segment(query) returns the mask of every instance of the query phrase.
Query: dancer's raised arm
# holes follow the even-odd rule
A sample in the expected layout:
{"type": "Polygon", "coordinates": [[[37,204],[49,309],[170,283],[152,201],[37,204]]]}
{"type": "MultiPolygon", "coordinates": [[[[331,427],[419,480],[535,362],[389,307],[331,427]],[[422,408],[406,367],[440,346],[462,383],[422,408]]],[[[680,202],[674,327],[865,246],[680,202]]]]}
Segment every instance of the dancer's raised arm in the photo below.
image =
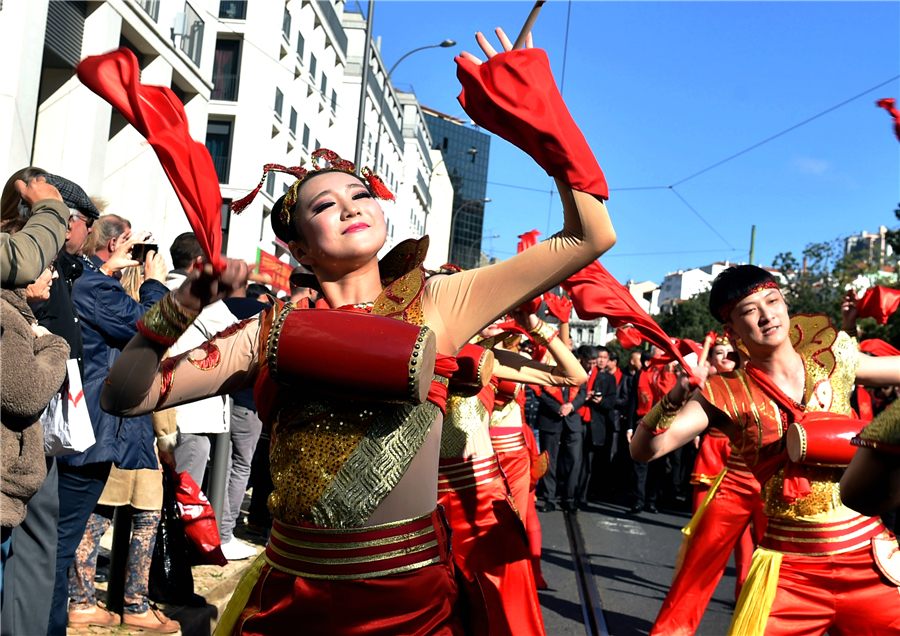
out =
{"type": "Polygon", "coordinates": [[[564,228],[551,238],[500,264],[461,273],[434,281],[429,287],[425,310],[430,319],[443,324],[447,340],[440,343],[442,348],[457,350],[477,331],[521,303],[546,291],[586,266],[614,245],[616,236],[603,201],[608,195],[605,179],[589,147],[568,112],[555,84],[545,52],[538,49],[511,51],[509,41],[499,29],[498,34],[506,52],[497,54],[480,32],[476,37],[489,62],[482,63],[473,55],[465,53],[458,60],[463,92],[460,99],[469,114],[480,124],[522,148],[556,180],[564,211],[564,228]]]}

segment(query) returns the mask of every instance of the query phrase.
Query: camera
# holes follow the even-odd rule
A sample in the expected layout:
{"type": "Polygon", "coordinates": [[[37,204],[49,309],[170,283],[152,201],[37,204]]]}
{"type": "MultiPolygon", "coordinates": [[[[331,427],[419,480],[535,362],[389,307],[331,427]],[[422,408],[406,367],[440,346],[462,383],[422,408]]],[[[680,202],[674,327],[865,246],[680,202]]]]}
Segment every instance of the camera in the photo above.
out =
{"type": "Polygon", "coordinates": [[[138,261],[139,263],[143,264],[146,258],[146,254],[150,251],[159,252],[159,248],[157,244],[147,243],[143,243],[141,244],[136,244],[132,247],[131,256],[132,260],[138,261]]]}

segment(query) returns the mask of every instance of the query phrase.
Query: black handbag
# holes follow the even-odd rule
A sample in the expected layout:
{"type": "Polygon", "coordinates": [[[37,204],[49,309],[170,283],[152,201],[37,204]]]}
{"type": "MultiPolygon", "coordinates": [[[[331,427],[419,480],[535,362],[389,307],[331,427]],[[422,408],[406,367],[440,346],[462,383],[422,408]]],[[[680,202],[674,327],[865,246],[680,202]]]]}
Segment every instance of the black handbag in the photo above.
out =
{"type": "Polygon", "coordinates": [[[163,470],[163,481],[164,493],[159,526],[151,563],[148,590],[148,596],[153,602],[181,605],[191,604],[194,596],[192,571],[188,559],[188,547],[183,522],[178,511],[172,477],[170,469],[166,466],[163,470]]]}

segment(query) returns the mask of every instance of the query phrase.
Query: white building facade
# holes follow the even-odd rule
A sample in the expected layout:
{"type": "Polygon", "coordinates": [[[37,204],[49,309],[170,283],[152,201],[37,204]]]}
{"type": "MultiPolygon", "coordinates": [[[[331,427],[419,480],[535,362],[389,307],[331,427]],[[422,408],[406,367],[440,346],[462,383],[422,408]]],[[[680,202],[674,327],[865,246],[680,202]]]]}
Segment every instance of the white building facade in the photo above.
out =
{"type": "MultiPolygon", "coordinates": [[[[230,257],[255,261],[260,250],[294,265],[286,246],[275,238],[269,220],[272,208],[294,177],[272,172],[254,202],[238,216],[226,206],[256,187],[266,163],[308,167],[312,150],[329,147],[345,159],[354,160],[365,22],[362,14],[346,12],[344,0],[189,0],[109,0],[105,2],[69,2],[42,0],[4,0],[0,6],[0,34],[4,39],[4,73],[0,80],[0,165],[5,175],[32,164],[80,183],[89,195],[107,200],[107,211],[128,218],[136,230],[151,229],[165,256],[174,238],[191,227],[150,146],[118,113],[79,82],[73,69],[81,58],[125,46],[137,54],[143,83],[169,86],[183,102],[193,137],[208,147],[221,185],[223,248],[230,257]]],[[[439,217],[449,217],[453,191],[448,178],[431,175],[437,159],[422,111],[413,93],[399,93],[386,79],[378,48],[373,44],[367,100],[362,164],[373,168],[397,197],[396,203],[382,202],[388,226],[386,250],[403,240],[441,227],[439,217]],[[382,130],[379,157],[374,156],[378,127],[382,130]]],[[[448,234],[437,233],[429,262],[446,260],[448,234]]]]}

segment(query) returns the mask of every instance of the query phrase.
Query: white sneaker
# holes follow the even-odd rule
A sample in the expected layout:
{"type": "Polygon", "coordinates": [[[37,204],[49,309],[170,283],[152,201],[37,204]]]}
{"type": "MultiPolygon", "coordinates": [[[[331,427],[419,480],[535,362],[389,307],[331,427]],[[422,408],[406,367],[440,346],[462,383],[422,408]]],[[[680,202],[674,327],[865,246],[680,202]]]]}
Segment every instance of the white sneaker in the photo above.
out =
{"type": "Polygon", "coordinates": [[[228,561],[242,560],[254,557],[258,555],[256,548],[233,538],[226,543],[221,544],[222,553],[228,561]]]}

